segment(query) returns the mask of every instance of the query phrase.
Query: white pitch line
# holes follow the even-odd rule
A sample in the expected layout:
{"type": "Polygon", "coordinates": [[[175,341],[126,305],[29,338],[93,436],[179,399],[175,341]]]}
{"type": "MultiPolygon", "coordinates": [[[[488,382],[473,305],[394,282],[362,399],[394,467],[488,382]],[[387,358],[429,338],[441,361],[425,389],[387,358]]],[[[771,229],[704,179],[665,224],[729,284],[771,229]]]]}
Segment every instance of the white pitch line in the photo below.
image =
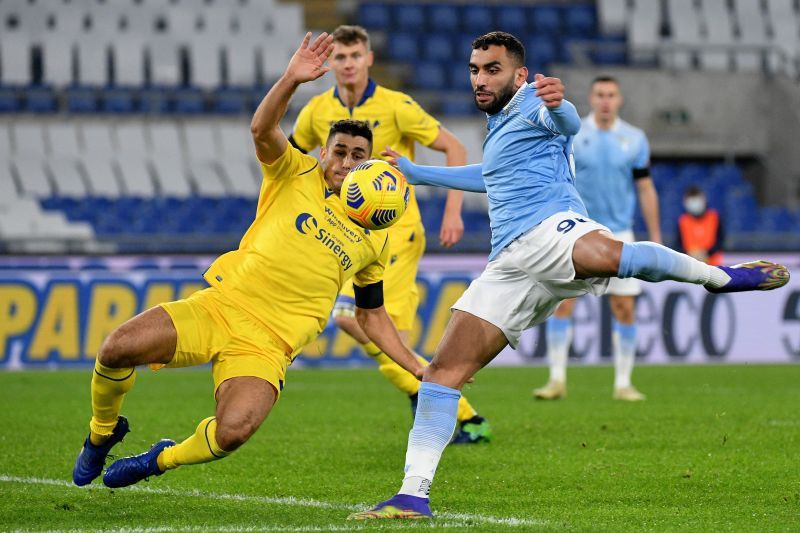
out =
{"type": "MultiPolygon", "coordinates": [[[[246,501],[266,504],[318,508],[348,511],[356,511],[369,508],[369,504],[359,504],[355,505],[292,497],[273,497],[241,494],[206,492],[196,490],[184,491],[135,485],[119,490],[151,494],[184,497],[206,498],[218,500],[246,501]]],[[[471,521],[515,527],[530,526],[545,526],[549,522],[542,520],[536,520],[511,517],[497,517],[489,515],[444,512],[434,514],[438,518],[460,522],[459,526],[464,527],[463,522],[471,521]]],[[[101,490],[105,488],[96,486],[76,487],[73,483],[64,480],[32,477],[20,477],[4,475],[0,475],[0,482],[36,485],[47,485],[82,490],[101,490]]],[[[316,531],[316,529],[297,529],[289,531],[316,531]]],[[[355,527],[345,527],[340,530],[355,530],[360,528],[355,527]]],[[[250,531],[246,527],[229,531],[250,531]]],[[[419,521],[414,521],[415,527],[422,525],[419,521]]],[[[442,527],[442,523],[437,521],[432,523],[442,527]]],[[[181,531],[194,531],[194,529],[181,529],[181,531]]],[[[162,529],[156,528],[152,533],[156,533],[162,529]]],[[[129,531],[146,531],[138,529],[129,531]]]]}
{"type": "MultiPolygon", "coordinates": [[[[223,533],[271,532],[276,531],[294,533],[340,531],[356,531],[381,529],[385,530],[451,528],[467,529],[481,527],[476,525],[453,522],[431,521],[416,521],[412,522],[386,522],[376,525],[379,527],[370,527],[360,524],[349,525],[333,524],[322,526],[236,526],[173,526],[139,527],[115,529],[113,533],[166,533],[171,532],[204,533],[210,530],[223,533]]],[[[101,532],[106,530],[73,528],[64,530],[34,530],[38,533],[82,533],[101,532]]],[[[22,533],[30,530],[15,530],[16,533],[22,533]]],[[[375,523],[368,526],[375,526],[375,523]]]]}

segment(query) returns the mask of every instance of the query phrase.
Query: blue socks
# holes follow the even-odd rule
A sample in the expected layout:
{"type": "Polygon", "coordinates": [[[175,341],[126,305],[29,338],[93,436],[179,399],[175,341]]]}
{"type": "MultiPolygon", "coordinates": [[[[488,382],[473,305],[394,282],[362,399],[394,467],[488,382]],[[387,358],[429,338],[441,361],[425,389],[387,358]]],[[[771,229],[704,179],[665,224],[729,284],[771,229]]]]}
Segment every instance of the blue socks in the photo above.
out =
{"type": "Polygon", "coordinates": [[[724,274],[723,270],[712,267],[689,256],[675,251],[656,243],[643,241],[645,242],[624,243],[620,259],[618,277],[623,278],[633,277],[647,281],[656,282],[672,280],[704,285],[710,282],[719,281],[728,282],[724,280],[713,280],[715,271],[724,274]]]}
{"type": "Polygon", "coordinates": [[[458,402],[462,394],[458,390],[424,381],[419,388],[417,409],[413,427],[409,435],[405,469],[406,474],[399,493],[426,498],[442,453],[451,440],[457,421],[458,402]]]}

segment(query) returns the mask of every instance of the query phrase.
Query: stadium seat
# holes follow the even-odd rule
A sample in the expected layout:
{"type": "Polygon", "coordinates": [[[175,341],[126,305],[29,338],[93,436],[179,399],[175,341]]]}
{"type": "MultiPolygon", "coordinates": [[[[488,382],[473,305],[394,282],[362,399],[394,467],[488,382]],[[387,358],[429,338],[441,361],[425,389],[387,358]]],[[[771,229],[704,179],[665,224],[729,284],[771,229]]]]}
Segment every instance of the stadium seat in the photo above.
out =
{"type": "Polygon", "coordinates": [[[411,4],[398,4],[393,7],[394,24],[396,29],[400,31],[418,32],[426,28],[426,18],[424,9],[421,5],[411,4]]]}
{"type": "Polygon", "coordinates": [[[473,39],[477,36],[495,29],[492,16],[492,11],[488,6],[476,4],[470,4],[461,7],[461,24],[462,30],[473,35],[473,39]]]}
{"type": "Polygon", "coordinates": [[[564,22],[564,28],[568,34],[576,37],[585,38],[593,37],[597,32],[596,12],[594,7],[590,5],[565,5],[563,14],[564,22]]]}
{"type": "Polygon", "coordinates": [[[391,18],[390,8],[383,3],[371,3],[364,3],[359,6],[359,11],[358,15],[360,24],[369,30],[389,30],[391,23],[391,18]]]}
{"type": "Polygon", "coordinates": [[[404,62],[413,62],[419,60],[419,54],[416,36],[411,33],[393,33],[389,35],[388,50],[389,56],[394,60],[404,62]]]}
{"type": "Polygon", "coordinates": [[[123,114],[134,112],[138,110],[137,103],[138,101],[133,90],[126,88],[108,88],[101,91],[100,102],[100,109],[105,112],[123,114]]]}
{"type": "Polygon", "coordinates": [[[458,7],[450,4],[437,4],[427,7],[427,17],[428,27],[441,35],[451,35],[459,30],[459,18],[458,7]]]}
{"type": "Polygon", "coordinates": [[[206,99],[205,95],[201,90],[194,88],[180,88],[173,91],[174,102],[173,106],[174,112],[188,114],[199,114],[203,113],[207,110],[206,105],[206,99]]]}
{"type": "Polygon", "coordinates": [[[42,79],[45,84],[55,87],[64,87],[73,83],[73,62],[74,52],[71,40],[62,35],[48,35],[41,41],[42,67],[42,79]]]}
{"type": "Polygon", "coordinates": [[[562,30],[561,17],[560,8],[549,6],[534,6],[529,8],[529,15],[533,32],[538,35],[559,35],[562,30]]]}
{"type": "Polygon", "coordinates": [[[99,111],[99,94],[97,90],[91,87],[74,86],[67,89],[65,92],[66,107],[69,112],[76,113],[93,113],[99,111]]]}
{"type": "MultiPolygon", "coordinates": [[[[111,79],[109,68],[109,50],[107,46],[104,42],[98,42],[97,36],[83,36],[78,39],[75,47],[77,58],[77,83],[86,86],[90,86],[103,87],[111,83],[111,79]]],[[[121,64],[118,68],[122,68],[121,64]]]]}
{"type": "Polygon", "coordinates": [[[47,160],[47,168],[53,179],[54,185],[54,193],[60,197],[84,198],[88,193],[87,187],[77,167],[77,161],[74,157],[70,157],[65,155],[52,157],[47,160]]]}
{"type": "Polygon", "coordinates": [[[429,61],[447,62],[452,60],[454,55],[452,38],[447,34],[431,34],[424,38],[421,46],[424,52],[424,58],[429,61]]]}
{"type": "Polygon", "coordinates": [[[21,105],[20,97],[17,91],[11,87],[4,87],[0,86],[0,113],[14,113],[20,111],[21,105]]]}
{"type": "Polygon", "coordinates": [[[34,156],[22,156],[14,159],[12,163],[15,168],[22,194],[29,196],[40,198],[45,198],[53,195],[53,186],[46,172],[41,158],[34,156]]]}
{"type": "Polygon", "coordinates": [[[527,12],[521,5],[502,5],[493,7],[495,24],[498,29],[513,34],[522,39],[528,31],[527,12]]]}
{"type": "Polygon", "coordinates": [[[432,90],[441,90],[447,87],[447,80],[444,68],[441,64],[434,62],[421,62],[416,65],[415,70],[415,85],[421,89],[432,90]]]}
{"type": "Polygon", "coordinates": [[[17,31],[2,31],[0,34],[0,64],[2,67],[0,82],[4,85],[29,86],[33,81],[32,56],[32,51],[31,42],[27,34],[17,31]]]}
{"type": "Polygon", "coordinates": [[[29,86],[24,92],[24,96],[23,109],[28,112],[33,113],[54,113],[57,109],[57,102],[55,93],[52,88],[44,86],[29,86]]]}
{"type": "Polygon", "coordinates": [[[542,35],[531,38],[524,42],[526,50],[527,61],[532,64],[543,66],[549,65],[557,60],[557,56],[558,48],[554,37],[542,35]]]}
{"type": "Polygon", "coordinates": [[[50,123],[43,129],[44,139],[47,149],[48,154],[55,156],[75,157],[80,152],[77,128],[73,123],[65,122],[58,122],[56,123],[50,123]]]}

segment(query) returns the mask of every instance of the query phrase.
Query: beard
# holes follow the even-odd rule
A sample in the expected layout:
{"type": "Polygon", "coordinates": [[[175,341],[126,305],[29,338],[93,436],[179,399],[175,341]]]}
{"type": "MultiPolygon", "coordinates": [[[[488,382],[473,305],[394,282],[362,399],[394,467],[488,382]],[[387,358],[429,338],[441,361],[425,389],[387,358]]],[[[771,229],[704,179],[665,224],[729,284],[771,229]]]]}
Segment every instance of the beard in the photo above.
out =
{"type": "Polygon", "coordinates": [[[478,102],[476,94],[474,92],[474,100],[477,107],[482,111],[490,115],[495,114],[502,110],[505,106],[513,97],[517,89],[514,85],[514,79],[512,78],[508,85],[502,88],[494,94],[494,98],[488,102],[482,103],[478,102]]]}

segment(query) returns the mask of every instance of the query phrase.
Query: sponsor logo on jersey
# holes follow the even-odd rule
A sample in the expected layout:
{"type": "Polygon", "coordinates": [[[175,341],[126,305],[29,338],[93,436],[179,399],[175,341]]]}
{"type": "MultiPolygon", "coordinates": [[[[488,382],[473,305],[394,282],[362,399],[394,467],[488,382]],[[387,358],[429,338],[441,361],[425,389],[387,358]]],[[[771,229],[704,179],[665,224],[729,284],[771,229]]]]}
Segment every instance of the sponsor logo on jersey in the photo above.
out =
{"type": "MultiPolygon", "coordinates": [[[[353,261],[345,249],[343,241],[337,236],[324,228],[318,228],[319,225],[315,217],[309,213],[302,213],[297,216],[295,226],[298,232],[304,235],[313,235],[315,239],[332,252],[337,258],[344,271],[349,270],[353,265],[353,261]]],[[[328,218],[329,224],[332,218],[328,218]]],[[[326,206],[326,212],[329,210],[326,206]]]]}

